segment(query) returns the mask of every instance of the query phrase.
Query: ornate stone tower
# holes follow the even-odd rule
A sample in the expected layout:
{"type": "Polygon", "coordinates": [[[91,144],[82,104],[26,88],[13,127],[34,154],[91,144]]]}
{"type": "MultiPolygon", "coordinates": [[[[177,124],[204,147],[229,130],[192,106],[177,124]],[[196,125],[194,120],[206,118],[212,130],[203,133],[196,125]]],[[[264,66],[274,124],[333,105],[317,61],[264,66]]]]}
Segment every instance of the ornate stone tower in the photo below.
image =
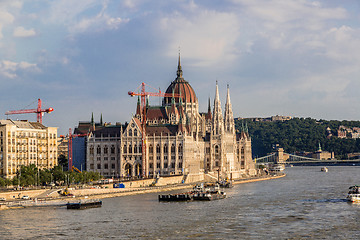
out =
{"type": "Polygon", "coordinates": [[[213,125],[213,130],[212,134],[215,135],[219,135],[223,134],[224,130],[224,124],[222,112],[220,99],[219,96],[218,83],[216,80],[216,90],[214,104],[213,117],[212,121],[213,125]]]}
{"type": "Polygon", "coordinates": [[[224,124],[225,132],[233,134],[235,134],[235,127],[233,115],[232,107],[230,99],[229,86],[228,84],[227,89],[227,95],[225,108],[224,119],[224,124]]]}

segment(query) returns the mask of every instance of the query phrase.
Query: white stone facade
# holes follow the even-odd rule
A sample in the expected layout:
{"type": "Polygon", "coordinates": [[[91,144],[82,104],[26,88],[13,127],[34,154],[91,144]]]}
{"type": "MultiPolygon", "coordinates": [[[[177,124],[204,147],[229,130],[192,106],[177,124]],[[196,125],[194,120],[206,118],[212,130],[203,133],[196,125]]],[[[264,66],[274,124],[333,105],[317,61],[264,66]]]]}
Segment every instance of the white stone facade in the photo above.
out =
{"type": "Polygon", "coordinates": [[[207,176],[237,179],[245,175],[255,175],[255,165],[252,159],[251,144],[251,139],[246,131],[236,134],[230,96],[230,90],[228,86],[224,115],[223,117],[219,95],[218,84],[216,88],[213,111],[209,108],[208,113],[199,113],[197,97],[189,84],[182,77],[182,69],[179,61],[177,77],[171,84],[166,92],[173,92],[173,98],[164,98],[162,106],[146,106],[147,117],[145,143],[146,149],[145,161],[142,161],[142,135],[140,101],[138,101],[137,113],[127,125],[117,126],[111,126],[113,131],[108,127],[92,132],[89,136],[87,142],[87,171],[97,171],[107,177],[115,176],[128,177],[142,176],[144,162],[145,164],[145,177],[154,177],[158,175],[164,176],[181,174],[191,181],[204,180],[207,176]],[[116,149],[112,156],[111,161],[104,149],[114,145],[116,149]],[[181,95],[179,99],[175,101],[175,94],[181,95]]]}

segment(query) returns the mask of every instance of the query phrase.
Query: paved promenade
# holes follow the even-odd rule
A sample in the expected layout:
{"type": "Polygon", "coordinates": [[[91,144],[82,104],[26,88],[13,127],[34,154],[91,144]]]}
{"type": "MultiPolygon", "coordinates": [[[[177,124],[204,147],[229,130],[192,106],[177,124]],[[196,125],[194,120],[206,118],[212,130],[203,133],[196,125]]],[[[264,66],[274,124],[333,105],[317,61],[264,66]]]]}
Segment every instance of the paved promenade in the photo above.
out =
{"type": "MultiPolygon", "coordinates": [[[[0,203],[0,210],[17,208],[34,206],[38,207],[43,206],[59,206],[64,205],[68,202],[73,202],[78,201],[81,199],[99,199],[124,196],[129,195],[150,193],[171,191],[183,189],[192,189],[195,183],[190,183],[184,184],[180,183],[166,184],[166,182],[173,182],[171,181],[164,181],[162,186],[146,186],[146,188],[140,180],[135,182],[129,182],[125,185],[129,187],[121,188],[112,188],[112,184],[103,185],[103,188],[89,188],[79,189],[69,188],[70,193],[74,196],[68,197],[62,196],[57,193],[58,189],[51,189],[53,190],[45,189],[39,190],[23,191],[0,193],[0,197],[5,195],[12,200],[0,203]],[[13,196],[20,196],[25,195],[32,197],[30,200],[14,199],[13,196]]],[[[275,179],[286,176],[283,174],[275,176],[266,176],[247,178],[235,180],[234,179],[233,184],[238,184],[275,179]]]]}

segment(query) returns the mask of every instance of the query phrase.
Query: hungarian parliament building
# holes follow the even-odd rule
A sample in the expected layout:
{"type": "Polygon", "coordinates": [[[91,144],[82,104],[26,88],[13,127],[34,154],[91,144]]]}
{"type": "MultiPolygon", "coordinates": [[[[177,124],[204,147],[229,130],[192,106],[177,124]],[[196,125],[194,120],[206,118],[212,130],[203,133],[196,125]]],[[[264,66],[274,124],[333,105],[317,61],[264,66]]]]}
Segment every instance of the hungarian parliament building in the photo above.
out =
{"type": "MultiPolygon", "coordinates": [[[[229,89],[228,86],[224,113],[222,110],[217,81],[216,83],[214,103],[211,110],[210,99],[207,113],[199,112],[198,100],[192,87],[184,78],[179,56],[176,78],[168,87],[164,95],[161,106],[150,106],[147,101],[143,106],[138,98],[136,113],[128,123],[124,124],[106,125],[101,122],[95,124],[93,119],[89,122],[80,122],[78,128],[74,129],[74,134],[88,134],[84,139],[85,164],[81,168],[86,170],[99,172],[105,177],[149,177],[179,175],[184,175],[188,181],[202,181],[209,177],[235,179],[256,174],[255,165],[252,159],[251,138],[245,128],[238,132],[235,127],[229,89]],[[144,152],[141,146],[145,146],[144,152]]],[[[76,155],[74,155],[74,163],[76,166],[76,155]]]]}

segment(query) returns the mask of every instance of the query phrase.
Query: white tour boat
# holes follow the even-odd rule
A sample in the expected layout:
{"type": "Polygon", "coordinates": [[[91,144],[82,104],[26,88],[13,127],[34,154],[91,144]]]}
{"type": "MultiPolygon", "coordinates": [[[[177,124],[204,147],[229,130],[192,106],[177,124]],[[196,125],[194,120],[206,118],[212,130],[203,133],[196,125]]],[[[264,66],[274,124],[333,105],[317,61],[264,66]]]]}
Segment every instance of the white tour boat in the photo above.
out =
{"type": "Polygon", "coordinates": [[[354,186],[349,187],[349,191],[346,199],[351,202],[360,202],[360,191],[359,186],[356,185],[354,186]]]}

